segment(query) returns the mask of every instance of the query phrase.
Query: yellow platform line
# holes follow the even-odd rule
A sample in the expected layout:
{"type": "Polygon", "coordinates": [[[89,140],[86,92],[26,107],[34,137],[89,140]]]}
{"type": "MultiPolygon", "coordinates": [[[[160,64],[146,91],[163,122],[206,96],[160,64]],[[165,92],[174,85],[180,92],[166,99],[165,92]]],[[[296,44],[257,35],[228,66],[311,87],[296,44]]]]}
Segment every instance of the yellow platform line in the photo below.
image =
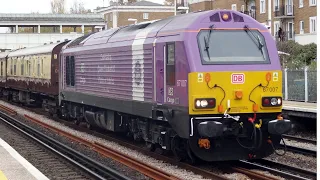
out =
{"type": "Polygon", "coordinates": [[[0,170],[0,180],[7,180],[7,179],[3,172],[0,170]]]}

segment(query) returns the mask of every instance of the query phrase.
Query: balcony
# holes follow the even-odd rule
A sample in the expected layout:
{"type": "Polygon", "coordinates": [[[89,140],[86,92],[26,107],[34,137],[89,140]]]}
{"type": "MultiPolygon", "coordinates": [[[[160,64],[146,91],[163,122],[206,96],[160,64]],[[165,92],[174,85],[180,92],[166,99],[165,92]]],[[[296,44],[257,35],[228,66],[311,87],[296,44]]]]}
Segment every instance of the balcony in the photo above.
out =
{"type": "Polygon", "coordinates": [[[240,11],[240,12],[250,16],[254,19],[256,19],[256,15],[254,10],[251,10],[247,11],[240,11]]]}
{"type": "Polygon", "coordinates": [[[274,14],[275,18],[294,18],[294,5],[280,5],[282,6],[277,6],[276,5],[275,10],[274,14]]]}

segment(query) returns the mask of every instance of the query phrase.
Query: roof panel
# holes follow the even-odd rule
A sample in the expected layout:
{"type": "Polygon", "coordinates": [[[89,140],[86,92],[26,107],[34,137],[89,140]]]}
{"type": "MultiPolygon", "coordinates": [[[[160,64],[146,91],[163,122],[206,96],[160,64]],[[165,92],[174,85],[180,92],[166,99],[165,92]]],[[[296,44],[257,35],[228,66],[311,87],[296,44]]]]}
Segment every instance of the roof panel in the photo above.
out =
{"type": "Polygon", "coordinates": [[[0,59],[5,58],[9,53],[10,52],[0,52],[0,59]]]}
{"type": "Polygon", "coordinates": [[[37,54],[50,53],[51,53],[54,48],[55,47],[59,44],[64,42],[58,42],[60,43],[55,43],[39,46],[27,48],[17,50],[10,53],[8,57],[12,57],[21,56],[37,54]]]}

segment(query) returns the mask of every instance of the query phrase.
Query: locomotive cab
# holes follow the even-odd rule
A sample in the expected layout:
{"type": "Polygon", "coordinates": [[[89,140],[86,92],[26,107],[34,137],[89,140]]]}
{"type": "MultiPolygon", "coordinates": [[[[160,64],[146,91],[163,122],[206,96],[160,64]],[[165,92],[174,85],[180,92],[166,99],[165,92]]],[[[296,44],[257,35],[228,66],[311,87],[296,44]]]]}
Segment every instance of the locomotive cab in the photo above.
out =
{"type": "Polygon", "coordinates": [[[199,53],[193,53],[199,58],[191,58],[189,61],[191,71],[188,75],[188,89],[190,124],[190,144],[191,148],[199,158],[207,160],[224,160],[255,158],[261,158],[274,152],[274,144],[278,144],[282,138],[281,135],[291,130],[291,122],[281,116],[282,108],[282,73],[275,43],[267,28],[242,14],[231,11],[218,11],[209,16],[203,25],[204,27],[200,29],[195,37],[199,53]]]}

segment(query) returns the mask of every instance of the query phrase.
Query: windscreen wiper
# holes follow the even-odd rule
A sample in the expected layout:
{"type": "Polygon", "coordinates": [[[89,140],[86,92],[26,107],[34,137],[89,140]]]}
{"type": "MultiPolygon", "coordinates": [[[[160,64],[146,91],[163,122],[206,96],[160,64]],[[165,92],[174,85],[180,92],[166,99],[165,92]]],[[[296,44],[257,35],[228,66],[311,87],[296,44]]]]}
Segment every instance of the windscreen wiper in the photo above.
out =
{"type": "Polygon", "coordinates": [[[244,28],[245,28],[245,32],[252,38],[252,36],[254,37],[256,41],[254,41],[258,48],[261,52],[264,58],[264,54],[262,49],[264,45],[263,45],[259,36],[255,36],[251,30],[249,29],[248,25],[245,25],[244,28]],[[250,31],[251,37],[249,34],[250,31]]]}
{"type": "Polygon", "coordinates": [[[209,59],[210,61],[210,56],[208,48],[209,50],[209,48],[210,34],[211,36],[212,29],[214,26],[215,25],[210,25],[209,28],[210,28],[209,33],[207,39],[206,39],[205,35],[204,37],[205,49],[204,49],[207,53],[209,59]]]}

